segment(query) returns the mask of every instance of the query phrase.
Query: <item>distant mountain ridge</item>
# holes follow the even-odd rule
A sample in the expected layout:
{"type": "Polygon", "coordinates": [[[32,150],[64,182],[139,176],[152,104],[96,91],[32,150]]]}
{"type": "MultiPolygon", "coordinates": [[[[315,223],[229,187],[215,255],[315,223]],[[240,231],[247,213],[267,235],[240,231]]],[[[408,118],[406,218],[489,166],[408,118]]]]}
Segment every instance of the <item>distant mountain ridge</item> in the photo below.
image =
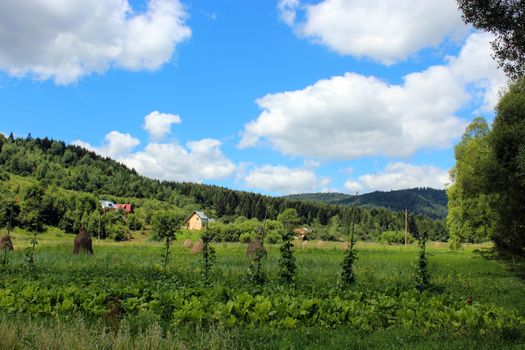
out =
{"type": "Polygon", "coordinates": [[[447,206],[448,200],[445,190],[441,190],[430,188],[415,188],[411,189],[386,191],[376,191],[356,196],[342,193],[315,193],[297,194],[285,196],[285,198],[296,200],[302,200],[320,202],[348,206],[356,203],[361,206],[386,208],[396,211],[401,211],[407,209],[411,212],[418,214],[425,215],[432,218],[441,219],[446,217],[448,212],[447,206]]]}

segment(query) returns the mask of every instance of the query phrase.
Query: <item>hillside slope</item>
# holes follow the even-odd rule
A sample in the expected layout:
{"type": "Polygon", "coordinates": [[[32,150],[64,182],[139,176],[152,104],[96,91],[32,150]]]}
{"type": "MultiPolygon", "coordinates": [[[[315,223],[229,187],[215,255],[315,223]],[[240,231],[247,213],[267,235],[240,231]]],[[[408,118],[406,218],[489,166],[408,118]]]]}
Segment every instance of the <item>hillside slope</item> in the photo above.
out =
{"type": "Polygon", "coordinates": [[[448,200],[445,191],[429,188],[414,188],[409,189],[390,191],[386,192],[382,191],[376,191],[356,196],[339,193],[315,193],[291,195],[284,197],[293,200],[306,200],[346,206],[356,203],[361,206],[385,208],[396,211],[401,211],[407,209],[411,212],[433,218],[445,218],[447,214],[447,206],[448,200]]]}

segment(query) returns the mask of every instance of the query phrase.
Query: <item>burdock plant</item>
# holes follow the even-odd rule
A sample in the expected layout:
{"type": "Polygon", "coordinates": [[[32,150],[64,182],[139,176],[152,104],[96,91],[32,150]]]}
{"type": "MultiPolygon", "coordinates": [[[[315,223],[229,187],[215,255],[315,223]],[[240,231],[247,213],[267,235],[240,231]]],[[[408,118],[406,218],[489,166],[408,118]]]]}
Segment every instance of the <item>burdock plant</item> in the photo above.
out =
{"type": "Polygon", "coordinates": [[[31,246],[26,249],[25,258],[26,266],[28,270],[33,270],[35,265],[35,258],[34,260],[35,250],[36,244],[38,244],[36,237],[37,233],[33,231],[33,236],[30,242],[31,246]]]}
{"type": "Polygon", "coordinates": [[[355,276],[353,270],[353,264],[357,259],[357,255],[354,248],[354,233],[356,210],[356,204],[353,205],[352,212],[352,218],[350,238],[350,245],[344,257],[342,265],[341,281],[342,285],[347,286],[355,283],[355,276]]]}
{"type": "Polygon", "coordinates": [[[418,243],[419,249],[419,255],[417,272],[416,281],[416,288],[420,291],[424,291],[430,287],[430,278],[427,267],[428,263],[426,255],[426,251],[425,247],[426,243],[426,238],[427,240],[426,234],[422,234],[420,238],[418,243]]]}
{"type": "Polygon", "coordinates": [[[263,267],[263,260],[267,255],[263,242],[265,235],[265,227],[259,227],[258,230],[256,239],[249,244],[247,254],[251,260],[248,272],[250,280],[256,284],[261,285],[266,282],[266,276],[263,267]]]}
{"type": "Polygon", "coordinates": [[[204,281],[209,284],[211,270],[215,261],[215,249],[211,245],[213,238],[212,233],[206,229],[201,236],[202,244],[203,242],[202,251],[202,258],[203,270],[202,270],[204,281]]]}

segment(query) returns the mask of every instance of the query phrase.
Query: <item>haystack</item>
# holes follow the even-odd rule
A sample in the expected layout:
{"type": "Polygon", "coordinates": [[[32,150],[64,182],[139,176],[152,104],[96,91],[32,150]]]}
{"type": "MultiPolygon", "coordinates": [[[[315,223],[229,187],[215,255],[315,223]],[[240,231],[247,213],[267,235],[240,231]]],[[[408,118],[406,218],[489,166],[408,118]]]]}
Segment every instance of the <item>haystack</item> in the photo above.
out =
{"type": "Polygon", "coordinates": [[[202,252],[203,248],[203,242],[200,238],[193,246],[192,250],[191,251],[192,254],[200,254],[202,252]]]}
{"type": "Polygon", "coordinates": [[[253,259],[258,251],[262,249],[264,255],[267,256],[267,252],[264,246],[263,246],[259,237],[258,237],[254,239],[256,240],[252,240],[248,246],[246,253],[246,256],[253,259]]]}
{"type": "Polygon", "coordinates": [[[186,239],[183,244],[184,248],[192,248],[193,244],[192,240],[190,239],[186,239]]]}
{"type": "Polygon", "coordinates": [[[347,242],[345,242],[341,244],[341,249],[344,250],[348,250],[350,248],[350,244],[347,242]]]}
{"type": "Polygon", "coordinates": [[[322,248],[325,244],[326,243],[322,240],[319,240],[316,245],[317,245],[318,248],[322,248]]]}
{"type": "Polygon", "coordinates": [[[6,234],[0,238],[0,250],[6,250],[13,251],[13,244],[11,238],[9,234],[6,234]]]}
{"type": "Polygon", "coordinates": [[[82,228],[79,233],[76,237],[74,241],[74,248],[73,253],[74,255],[78,255],[81,250],[85,253],[89,254],[93,254],[92,244],[92,240],[88,232],[83,228],[82,228]]]}

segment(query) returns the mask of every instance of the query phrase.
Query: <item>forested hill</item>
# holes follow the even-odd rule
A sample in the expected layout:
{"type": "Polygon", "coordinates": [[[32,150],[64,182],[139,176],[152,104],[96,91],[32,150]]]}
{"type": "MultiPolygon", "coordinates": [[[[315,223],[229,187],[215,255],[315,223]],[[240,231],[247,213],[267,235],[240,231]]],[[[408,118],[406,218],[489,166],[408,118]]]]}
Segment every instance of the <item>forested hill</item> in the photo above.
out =
{"type": "Polygon", "coordinates": [[[410,189],[387,191],[376,191],[356,196],[339,193],[316,193],[289,195],[284,198],[295,200],[306,200],[347,206],[356,203],[361,206],[386,208],[396,211],[401,211],[407,209],[411,212],[435,218],[445,218],[447,215],[447,207],[448,199],[445,191],[429,188],[414,188],[410,189]]]}
{"type": "MultiPolygon", "coordinates": [[[[44,138],[7,138],[0,134],[0,227],[6,227],[12,219],[12,225],[35,230],[43,229],[43,225],[60,227],[66,232],[77,232],[82,222],[96,222],[100,199],[107,199],[122,203],[132,203],[138,210],[145,225],[156,212],[164,210],[186,214],[200,208],[221,222],[230,222],[243,217],[250,219],[276,219],[278,214],[289,208],[296,209],[303,225],[348,227],[352,211],[351,207],[310,201],[305,201],[269,196],[208,185],[160,181],[144,177],[114,160],[100,156],[83,148],[44,138]]],[[[362,239],[375,239],[388,230],[401,230],[404,226],[404,213],[381,209],[359,207],[355,216],[355,229],[362,239]]],[[[419,215],[414,218],[420,228],[430,233],[431,239],[445,240],[448,235],[441,220],[435,221],[428,217],[419,215]]]]}

